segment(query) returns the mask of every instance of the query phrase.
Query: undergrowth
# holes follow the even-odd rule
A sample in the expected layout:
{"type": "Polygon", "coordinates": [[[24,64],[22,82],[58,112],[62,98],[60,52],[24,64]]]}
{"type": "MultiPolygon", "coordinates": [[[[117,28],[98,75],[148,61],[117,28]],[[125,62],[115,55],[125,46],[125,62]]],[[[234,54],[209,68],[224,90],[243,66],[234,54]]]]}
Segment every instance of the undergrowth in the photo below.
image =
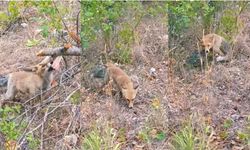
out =
{"type": "Polygon", "coordinates": [[[178,131],[173,134],[172,141],[170,144],[173,150],[208,150],[210,145],[209,144],[209,140],[210,136],[212,133],[212,128],[208,125],[202,120],[201,116],[197,115],[198,114],[194,114],[190,116],[190,119],[183,123],[182,127],[178,131]]]}
{"type": "Polygon", "coordinates": [[[84,138],[82,147],[83,149],[94,150],[111,150],[109,149],[116,150],[120,150],[121,148],[122,143],[118,142],[117,143],[117,138],[118,134],[116,130],[109,125],[109,122],[105,121],[101,123],[100,124],[96,122],[95,126],[94,124],[92,130],[88,132],[84,138]]]}

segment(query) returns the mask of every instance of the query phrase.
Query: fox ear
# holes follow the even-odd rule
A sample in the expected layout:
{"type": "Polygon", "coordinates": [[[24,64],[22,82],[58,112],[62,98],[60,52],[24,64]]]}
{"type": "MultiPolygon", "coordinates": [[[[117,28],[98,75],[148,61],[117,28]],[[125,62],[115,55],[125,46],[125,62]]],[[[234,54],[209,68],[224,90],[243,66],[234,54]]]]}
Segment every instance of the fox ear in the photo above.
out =
{"type": "Polygon", "coordinates": [[[34,72],[38,70],[38,66],[33,66],[31,70],[32,71],[34,72]]]}
{"type": "Polygon", "coordinates": [[[103,65],[106,66],[104,67],[108,68],[109,64],[107,63],[103,65]]]}
{"type": "Polygon", "coordinates": [[[121,84],[121,88],[125,90],[127,89],[127,87],[122,85],[121,84]]]}
{"type": "Polygon", "coordinates": [[[110,61],[109,61],[105,64],[103,65],[108,68],[109,67],[113,66],[114,64],[110,61]]]}
{"type": "Polygon", "coordinates": [[[134,87],[132,87],[136,90],[139,86],[139,84],[134,84],[134,87]]]}

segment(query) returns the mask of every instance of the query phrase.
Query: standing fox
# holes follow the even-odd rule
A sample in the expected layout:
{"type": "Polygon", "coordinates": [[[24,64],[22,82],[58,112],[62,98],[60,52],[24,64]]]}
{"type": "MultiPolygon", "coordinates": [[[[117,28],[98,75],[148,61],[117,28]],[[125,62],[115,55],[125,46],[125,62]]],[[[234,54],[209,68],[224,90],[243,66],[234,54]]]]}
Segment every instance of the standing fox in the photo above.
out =
{"type": "Polygon", "coordinates": [[[233,50],[231,48],[228,42],[222,37],[216,34],[207,34],[202,38],[201,43],[204,48],[206,53],[209,53],[210,50],[214,50],[213,51],[216,55],[220,55],[215,59],[218,61],[227,61],[231,59],[232,58],[232,54],[233,50]]]}
{"type": "Polygon", "coordinates": [[[129,76],[122,70],[120,68],[109,62],[105,65],[107,67],[107,71],[108,73],[109,79],[114,81],[115,85],[116,84],[123,96],[128,102],[129,106],[129,108],[132,108],[133,106],[134,100],[136,96],[139,84],[135,86],[129,76]]]}
{"type": "MultiPolygon", "coordinates": [[[[13,100],[18,92],[31,95],[34,95],[40,91],[49,88],[50,84],[52,80],[52,70],[54,70],[50,63],[48,64],[39,64],[35,66],[32,70],[32,72],[26,71],[22,71],[16,72],[9,74],[8,79],[7,87],[7,91],[5,95],[3,96],[3,100],[13,100]]],[[[1,107],[1,103],[0,101],[0,105],[1,107]]]]}

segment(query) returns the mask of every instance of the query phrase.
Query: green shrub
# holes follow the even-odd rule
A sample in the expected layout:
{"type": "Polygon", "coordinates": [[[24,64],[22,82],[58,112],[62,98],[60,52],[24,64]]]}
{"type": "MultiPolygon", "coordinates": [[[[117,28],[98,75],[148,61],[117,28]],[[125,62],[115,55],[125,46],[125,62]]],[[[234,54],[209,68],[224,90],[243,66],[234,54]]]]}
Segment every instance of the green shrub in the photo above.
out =
{"type": "Polygon", "coordinates": [[[96,127],[92,128],[94,129],[88,133],[87,134],[84,139],[83,144],[83,149],[94,150],[119,150],[122,144],[116,141],[117,137],[117,135],[115,131],[112,127],[109,126],[108,122],[105,123],[103,123],[100,128],[96,127]]]}
{"type": "Polygon", "coordinates": [[[178,150],[193,150],[195,149],[195,145],[196,141],[193,129],[190,125],[189,125],[185,127],[175,134],[173,138],[173,144],[172,142],[173,148],[173,149],[178,150]]]}
{"type": "Polygon", "coordinates": [[[8,141],[9,140],[16,140],[21,133],[20,130],[20,125],[13,121],[11,120],[20,113],[20,106],[11,107],[7,106],[4,108],[0,108],[0,131],[4,134],[8,141]]]}
{"type": "Polygon", "coordinates": [[[204,119],[200,116],[196,114],[192,114],[189,120],[183,124],[183,126],[175,133],[173,135],[170,145],[171,146],[173,150],[203,150],[210,149],[210,143],[209,143],[212,132],[212,128],[204,122],[204,119]]]}

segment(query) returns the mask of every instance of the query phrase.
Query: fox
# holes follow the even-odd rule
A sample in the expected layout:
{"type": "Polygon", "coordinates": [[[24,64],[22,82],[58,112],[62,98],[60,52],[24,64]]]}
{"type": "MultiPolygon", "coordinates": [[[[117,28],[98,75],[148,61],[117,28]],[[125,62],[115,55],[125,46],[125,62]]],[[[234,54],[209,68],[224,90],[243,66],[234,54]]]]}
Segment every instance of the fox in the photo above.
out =
{"type": "Polygon", "coordinates": [[[122,94],[123,98],[125,98],[128,103],[128,107],[131,108],[133,108],[134,100],[136,96],[138,90],[139,84],[135,85],[131,79],[122,69],[118,67],[114,64],[110,62],[109,62],[105,64],[105,65],[107,69],[108,80],[111,81],[113,81],[116,86],[117,86],[119,90],[122,94]]]}
{"type": "MultiPolygon", "coordinates": [[[[28,94],[29,96],[34,95],[39,92],[39,91],[48,89],[53,78],[52,73],[54,69],[51,65],[50,63],[46,65],[44,65],[38,64],[32,68],[32,71],[21,71],[10,73],[8,76],[7,86],[7,90],[5,94],[4,94],[2,98],[2,102],[5,100],[14,100],[15,97],[17,93],[19,93],[28,94]]],[[[0,100],[0,106],[2,104],[0,100]]]]}
{"type": "Polygon", "coordinates": [[[232,48],[228,42],[221,36],[217,34],[211,33],[213,34],[208,34],[202,37],[201,44],[204,49],[206,54],[210,52],[212,49],[215,54],[215,56],[217,56],[216,60],[219,61],[229,61],[232,57],[232,52],[233,52],[232,48]]]}

